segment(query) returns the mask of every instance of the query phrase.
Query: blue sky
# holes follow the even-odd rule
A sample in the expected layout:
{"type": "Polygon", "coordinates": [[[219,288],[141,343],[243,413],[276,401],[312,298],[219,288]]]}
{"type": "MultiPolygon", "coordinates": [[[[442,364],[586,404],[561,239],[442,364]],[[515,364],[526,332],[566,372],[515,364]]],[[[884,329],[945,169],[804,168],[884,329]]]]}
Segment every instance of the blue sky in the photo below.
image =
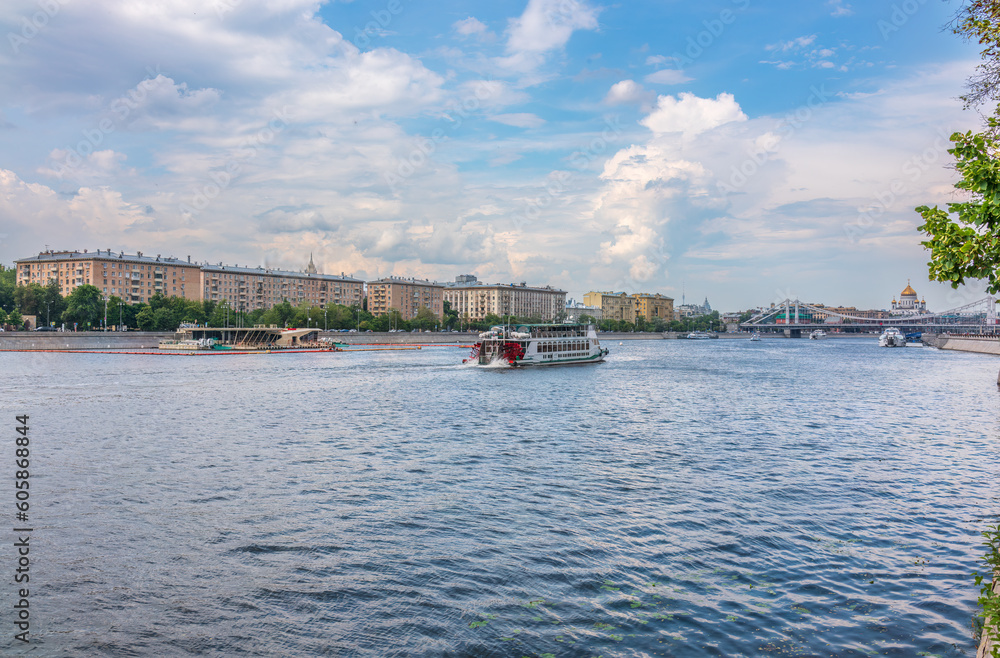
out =
{"type": "Polygon", "coordinates": [[[914,206],[954,200],[947,134],[981,125],[956,99],[978,60],[978,51],[946,30],[959,4],[936,0],[864,3],[835,0],[803,3],[744,1],[606,3],[565,0],[418,3],[413,0],[321,3],[303,0],[184,0],[169,3],[13,0],[0,13],[0,263],[50,248],[135,250],[230,263],[302,269],[311,251],[322,270],[370,278],[393,274],[446,280],[471,272],[483,280],[559,286],[578,299],[588,290],[650,291],[711,302],[723,311],[762,305],[790,296],[821,303],[882,308],[911,280],[932,308],[944,310],[978,298],[981,288],[957,291],[928,281],[914,206]]]}

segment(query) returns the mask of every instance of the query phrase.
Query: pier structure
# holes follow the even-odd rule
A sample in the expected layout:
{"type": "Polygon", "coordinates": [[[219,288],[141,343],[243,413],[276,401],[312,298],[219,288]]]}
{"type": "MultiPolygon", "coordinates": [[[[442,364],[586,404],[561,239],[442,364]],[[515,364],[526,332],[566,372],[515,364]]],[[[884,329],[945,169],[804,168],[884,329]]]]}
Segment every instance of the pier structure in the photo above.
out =
{"type": "Polygon", "coordinates": [[[251,328],[183,327],[177,331],[183,340],[213,339],[223,345],[238,347],[242,349],[258,349],[287,348],[318,344],[321,330],[316,328],[286,329],[270,326],[257,325],[251,328]]]}

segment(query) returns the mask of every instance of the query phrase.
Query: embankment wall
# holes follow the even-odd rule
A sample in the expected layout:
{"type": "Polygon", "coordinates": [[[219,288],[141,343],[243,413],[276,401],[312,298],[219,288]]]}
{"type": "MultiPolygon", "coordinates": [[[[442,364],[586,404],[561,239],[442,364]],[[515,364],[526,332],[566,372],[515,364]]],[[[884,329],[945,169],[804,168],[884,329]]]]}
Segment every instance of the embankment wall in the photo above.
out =
{"type": "Polygon", "coordinates": [[[0,336],[0,350],[91,350],[112,349],[141,349],[156,348],[161,340],[172,338],[174,332],[2,332],[0,336]]]}

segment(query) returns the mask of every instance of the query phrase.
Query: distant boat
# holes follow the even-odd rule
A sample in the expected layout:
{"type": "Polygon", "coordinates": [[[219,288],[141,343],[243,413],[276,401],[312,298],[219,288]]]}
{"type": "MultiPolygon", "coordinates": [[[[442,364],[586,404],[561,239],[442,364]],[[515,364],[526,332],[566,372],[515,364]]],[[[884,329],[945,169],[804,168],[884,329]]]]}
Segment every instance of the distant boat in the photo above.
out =
{"type": "Polygon", "coordinates": [[[827,338],[828,336],[825,331],[821,329],[817,329],[812,331],[809,338],[813,340],[822,340],[827,338]]]}
{"type": "Polygon", "coordinates": [[[761,339],[761,335],[757,332],[753,332],[750,336],[749,340],[754,342],[762,340],[761,339]]]}
{"type": "Polygon", "coordinates": [[[699,340],[708,339],[718,338],[718,335],[711,332],[701,331],[695,331],[687,334],[687,339],[699,340]]]}
{"type": "Polygon", "coordinates": [[[904,347],[906,344],[906,337],[896,328],[890,328],[885,329],[879,338],[879,347],[904,347]]]}

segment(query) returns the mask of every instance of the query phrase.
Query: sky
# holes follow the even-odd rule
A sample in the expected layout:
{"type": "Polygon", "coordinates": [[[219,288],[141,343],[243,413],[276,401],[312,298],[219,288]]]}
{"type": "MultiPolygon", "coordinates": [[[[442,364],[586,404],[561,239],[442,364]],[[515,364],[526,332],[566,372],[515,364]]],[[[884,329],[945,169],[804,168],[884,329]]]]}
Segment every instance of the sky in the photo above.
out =
{"type": "Polygon", "coordinates": [[[885,309],[909,281],[933,310],[950,309],[983,297],[983,286],[957,290],[929,281],[915,206],[956,201],[948,135],[982,127],[981,117],[957,100],[979,60],[978,49],[947,29],[960,4],[938,0],[855,1],[667,0],[608,3],[579,0],[318,2],[314,0],[4,0],[0,8],[0,264],[54,250],[105,249],[301,271],[312,255],[320,271],[371,279],[392,275],[446,281],[470,272],[483,281],[551,285],[580,300],[588,290],[657,292],[731,311],[792,299],[828,304],[885,309]]]}

